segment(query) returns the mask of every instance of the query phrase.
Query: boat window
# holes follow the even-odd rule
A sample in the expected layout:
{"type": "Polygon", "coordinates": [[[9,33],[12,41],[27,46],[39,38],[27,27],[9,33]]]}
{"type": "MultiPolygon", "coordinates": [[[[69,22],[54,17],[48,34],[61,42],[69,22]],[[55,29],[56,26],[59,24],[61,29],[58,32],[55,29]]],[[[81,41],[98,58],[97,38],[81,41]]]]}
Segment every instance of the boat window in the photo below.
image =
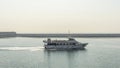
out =
{"type": "Polygon", "coordinates": [[[72,44],[75,45],[75,43],[72,44]]]}
{"type": "Polygon", "coordinates": [[[51,45],[49,43],[46,45],[51,45]]]}

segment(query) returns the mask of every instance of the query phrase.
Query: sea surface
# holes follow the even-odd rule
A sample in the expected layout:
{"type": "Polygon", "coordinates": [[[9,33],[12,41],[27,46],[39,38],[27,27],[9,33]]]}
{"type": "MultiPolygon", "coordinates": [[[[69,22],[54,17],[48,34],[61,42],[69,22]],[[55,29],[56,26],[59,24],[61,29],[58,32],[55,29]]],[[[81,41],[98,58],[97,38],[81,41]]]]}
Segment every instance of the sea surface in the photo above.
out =
{"type": "MultiPolygon", "coordinates": [[[[59,51],[53,50],[49,51],[45,50],[43,46],[44,46],[43,40],[46,40],[46,38],[24,38],[19,37],[15,38],[0,38],[0,68],[120,68],[120,38],[76,38],[77,41],[85,42],[89,43],[85,50],[75,50],[70,51],[63,50],[65,51],[59,51]]],[[[56,38],[59,39],[65,39],[63,38],[56,38]]],[[[55,39],[54,37],[53,39],[55,39]]]]}

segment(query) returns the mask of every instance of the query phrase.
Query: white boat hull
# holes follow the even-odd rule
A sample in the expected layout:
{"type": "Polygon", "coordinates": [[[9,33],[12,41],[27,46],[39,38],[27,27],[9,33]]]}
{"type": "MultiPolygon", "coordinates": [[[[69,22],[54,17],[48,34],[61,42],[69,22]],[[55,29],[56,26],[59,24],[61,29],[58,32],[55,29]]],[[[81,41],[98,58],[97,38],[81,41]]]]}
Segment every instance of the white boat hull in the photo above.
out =
{"type": "Polygon", "coordinates": [[[84,49],[84,47],[89,43],[83,43],[85,44],[73,45],[45,45],[45,49],[58,49],[56,50],[61,49],[63,49],[61,50],[66,49],[84,49]]]}

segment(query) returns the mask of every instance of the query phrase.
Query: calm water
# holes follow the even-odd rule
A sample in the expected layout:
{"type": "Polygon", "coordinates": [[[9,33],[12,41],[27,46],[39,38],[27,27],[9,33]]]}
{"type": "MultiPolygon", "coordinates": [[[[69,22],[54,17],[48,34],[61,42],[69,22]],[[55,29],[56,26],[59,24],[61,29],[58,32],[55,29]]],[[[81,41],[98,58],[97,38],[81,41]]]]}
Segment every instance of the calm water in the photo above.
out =
{"type": "Polygon", "coordinates": [[[43,42],[41,42],[45,39],[39,38],[4,38],[0,39],[0,68],[120,68],[120,38],[87,38],[83,38],[75,39],[82,42],[88,42],[89,44],[86,48],[85,50],[81,50],[67,51],[48,51],[44,50],[43,46],[43,42]]]}

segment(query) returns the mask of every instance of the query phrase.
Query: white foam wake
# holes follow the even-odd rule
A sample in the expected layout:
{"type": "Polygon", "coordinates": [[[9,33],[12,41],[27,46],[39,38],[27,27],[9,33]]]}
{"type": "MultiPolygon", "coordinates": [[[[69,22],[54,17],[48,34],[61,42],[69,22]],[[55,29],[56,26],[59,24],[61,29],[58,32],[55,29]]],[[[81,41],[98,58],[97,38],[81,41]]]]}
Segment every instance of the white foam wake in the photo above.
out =
{"type": "Polygon", "coordinates": [[[35,51],[42,50],[45,48],[43,47],[0,47],[0,50],[22,50],[20,51],[25,50],[35,51]]]}

